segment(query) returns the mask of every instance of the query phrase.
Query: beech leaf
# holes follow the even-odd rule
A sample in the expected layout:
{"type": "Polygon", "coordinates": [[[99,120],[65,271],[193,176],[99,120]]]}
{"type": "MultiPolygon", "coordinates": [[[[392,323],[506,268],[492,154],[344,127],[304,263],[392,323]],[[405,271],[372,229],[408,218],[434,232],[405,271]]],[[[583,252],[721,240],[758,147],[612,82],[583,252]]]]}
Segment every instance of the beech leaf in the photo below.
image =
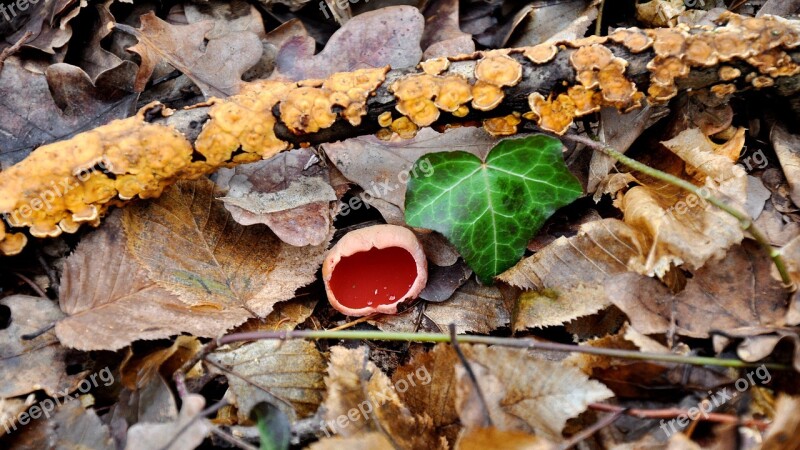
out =
{"type": "Polygon", "coordinates": [[[582,189],[577,178],[568,171],[562,156],[562,146],[559,140],[543,135],[533,135],[524,138],[503,140],[493,148],[483,162],[473,154],[460,151],[433,153],[425,156],[433,170],[426,173],[411,173],[405,200],[406,220],[410,226],[432,229],[441,233],[452,242],[483,283],[491,283],[494,276],[509,268],[521,258],[530,239],[557,209],[569,204],[581,195],[582,189]]]}

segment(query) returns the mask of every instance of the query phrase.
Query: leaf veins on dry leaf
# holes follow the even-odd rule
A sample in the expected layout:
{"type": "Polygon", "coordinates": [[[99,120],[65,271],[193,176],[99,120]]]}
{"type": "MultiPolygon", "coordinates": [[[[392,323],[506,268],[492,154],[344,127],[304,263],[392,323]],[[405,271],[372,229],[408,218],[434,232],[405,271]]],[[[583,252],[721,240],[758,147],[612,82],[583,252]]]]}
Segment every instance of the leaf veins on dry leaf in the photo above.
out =
{"type": "Polygon", "coordinates": [[[193,182],[183,182],[167,191],[156,201],[141,203],[126,209],[124,216],[125,236],[113,217],[81,243],[75,253],[67,259],[60,297],[61,307],[69,317],[59,322],[56,327],[58,338],[68,346],[81,349],[118,349],[137,339],[157,339],[184,332],[197,336],[216,336],[252,317],[265,317],[271,312],[275,303],[292,298],[296,289],[312,281],[320,264],[326,244],[297,248],[282,242],[263,225],[245,227],[235,223],[216,197],[222,194],[206,179],[193,182]]]}
{"type": "Polygon", "coordinates": [[[235,397],[240,421],[246,421],[253,406],[262,401],[266,401],[279,407],[292,420],[304,418],[314,413],[321,402],[324,389],[323,377],[326,368],[324,359],[313,342],[300,340],[278,341],[262,340],[233,349],[227,348],[219,349],[208,356],[208,360],[225,367],[229,371],[222,371],[211,365],[210,370],[227,376],[229,387],[235,397]]]}

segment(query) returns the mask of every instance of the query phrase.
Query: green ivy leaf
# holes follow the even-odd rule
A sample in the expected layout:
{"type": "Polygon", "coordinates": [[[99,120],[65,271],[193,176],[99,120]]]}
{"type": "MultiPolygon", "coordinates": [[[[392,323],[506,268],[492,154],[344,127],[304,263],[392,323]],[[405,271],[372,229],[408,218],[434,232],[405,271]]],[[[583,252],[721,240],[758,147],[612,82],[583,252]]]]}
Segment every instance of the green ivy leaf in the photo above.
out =
{"type": "Polygon", "coordinates": [[[411,226],[432,229],[442,233],[458,250],[483,283],[490,284],[495,276],[514,265],[523,255],[527,244],[547,219],[559,208],[571,203],[583,193],[580,183],[568,170],[563,159],[561,141],[545,135],[533,135],[523,138],[500,141],[490,152],[484,162],[474,155],[462,151],[444,152],[427,154],[415,163],[415,167],[429,164],[432,169],[424,172],[412,171],[407,188],[405,207],[406,222],[411,226]]]}

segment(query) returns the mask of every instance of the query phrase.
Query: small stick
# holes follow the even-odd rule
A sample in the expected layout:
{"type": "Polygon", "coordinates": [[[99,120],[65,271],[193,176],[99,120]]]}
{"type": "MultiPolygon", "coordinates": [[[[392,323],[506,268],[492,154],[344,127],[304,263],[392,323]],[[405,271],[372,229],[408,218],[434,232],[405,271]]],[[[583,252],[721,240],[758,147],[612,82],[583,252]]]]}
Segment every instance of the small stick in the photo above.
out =
{"type": "Polygon", "coordinates": [[[483,407],[484,422],[483,427],[491,427],[493,424],[489,411],[487,402],[473,370],[469,362],[463,353],[458,343],[456,332],[456,326],[453,322],[449,324],[450,338],[451,336],[450,342],[467,373],[469,378],[475,389],[479,399],[483,407]]]}
{"type": "Polygon", "coordinates": [[[33,34],[31,31],[27,31],[16,43],[0,52],[0,70],[3,68],[5,60],[12,55],[18,51],[28,40],[33,34]]]}

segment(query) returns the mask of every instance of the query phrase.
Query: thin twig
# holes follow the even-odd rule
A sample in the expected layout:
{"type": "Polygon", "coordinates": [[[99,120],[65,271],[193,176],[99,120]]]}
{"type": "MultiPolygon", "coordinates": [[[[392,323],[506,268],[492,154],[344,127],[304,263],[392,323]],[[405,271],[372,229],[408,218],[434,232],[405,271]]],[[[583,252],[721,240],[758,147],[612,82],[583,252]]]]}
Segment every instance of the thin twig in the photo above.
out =
{"type": "Polygon", "coordinates": [[[28,285],[33,290],[42,298],[46,299],[50,299],[42,289],[34,282],[31,279],[20,273],[16,271],[12,273],[28,285]]]}
{"type": "MultiPolygon", "coordinates": [[[[456,340],[460,343],[482,344],[560,352],[593,354],[618,358],[703,366],[705,365],[740,368],[761,366],[762,363],[751,363],[735,359],[726,359],[711,357],[689,356],[667,353],[643,352],[628,350],[583,346],[550,342],[543,342],[528,338],[514,338],[473,335],[458,335],[456,340]]],[[[436,343],[451,343],[451,335],[444,333],[425,333],[387,332],[371,330],[340,331],[310,330],[297,330],[295,331],[259,331],[235,333],[220,337],[213,341],[217,346],[235,342],[265,339],[315,339],[401,341],[436,343]]],[[[766,368],[780,370],[793,370],[790,365],[775,363],[763,363],[766,368]]],[[[207,350],[203,349],[196,357],[207,350]]]]}
{"type": "Polygon", "coordinates": [[[791,292],[795,291],[796,287],[789,274],[785,263],[779,250],[772,247],[768,239],[759,228],[755,226],[751,217],[711,195],[706,191],[685,180],[646,165],[629,157],[599,141],[594,140],[588,137],[570,134],[562,137],[572,141],[581,143],[589,147],[603,152],[629,168],[643,173],[652,177],[686,190],[705,200],[738,220],[741,228],[750,233],[772,260],[780,275],[785,289],[791,292]]]}
{"type": "Polygon", "coordinates": [[[598,431],[612,424],[620,417],[625,414],[626,410],[623,408],[618,410],[598,421],[591,426],[585,429],[571,437],[561,445],[561,449],[568,449],[587,439],[588,438],[598,431]]]}
{"type": "Polygon", "coordinates": [[[23,35],[16,43],[0,52],[0,69],[2,69],[4,65],[5,60],[12,55],[18,51],[28,40],[33,34],[31,31],[26,31],[23,35]]]}
{"type": "MultiPolygon", "coordinates": [[[[589,408],[597,411],[614,412],[623,411],[625,415],[646,419],[670,419],[683,416],[690,417],[690,410],[677,408],[655,409],[647,409],[625,408],[620,406],[600,403],[590,403],[589,408]]],[[[719,413],[708,413],[706,414],[700,414],[696,420],[720,423],[726,423],[749,427],[753,427],[762,431],[767,429],[770,425],[770,423],[755,419],[742,419],[734,415],[719,413]]],[[[692,413],[691,415],[697,415],[697,413],[692,413]]]]}
{"type": "Polygon", "coordinates": [[[491,427],[493,424],[489,411],[488,404],[476,377],[471,365],[463,353],[458,343],[456,331],[456,326],[453,322],[449,324],[450,338],[450,342],[458,357],[464,367],[481,403],[484,420],[483,427],[491,427]]]}

